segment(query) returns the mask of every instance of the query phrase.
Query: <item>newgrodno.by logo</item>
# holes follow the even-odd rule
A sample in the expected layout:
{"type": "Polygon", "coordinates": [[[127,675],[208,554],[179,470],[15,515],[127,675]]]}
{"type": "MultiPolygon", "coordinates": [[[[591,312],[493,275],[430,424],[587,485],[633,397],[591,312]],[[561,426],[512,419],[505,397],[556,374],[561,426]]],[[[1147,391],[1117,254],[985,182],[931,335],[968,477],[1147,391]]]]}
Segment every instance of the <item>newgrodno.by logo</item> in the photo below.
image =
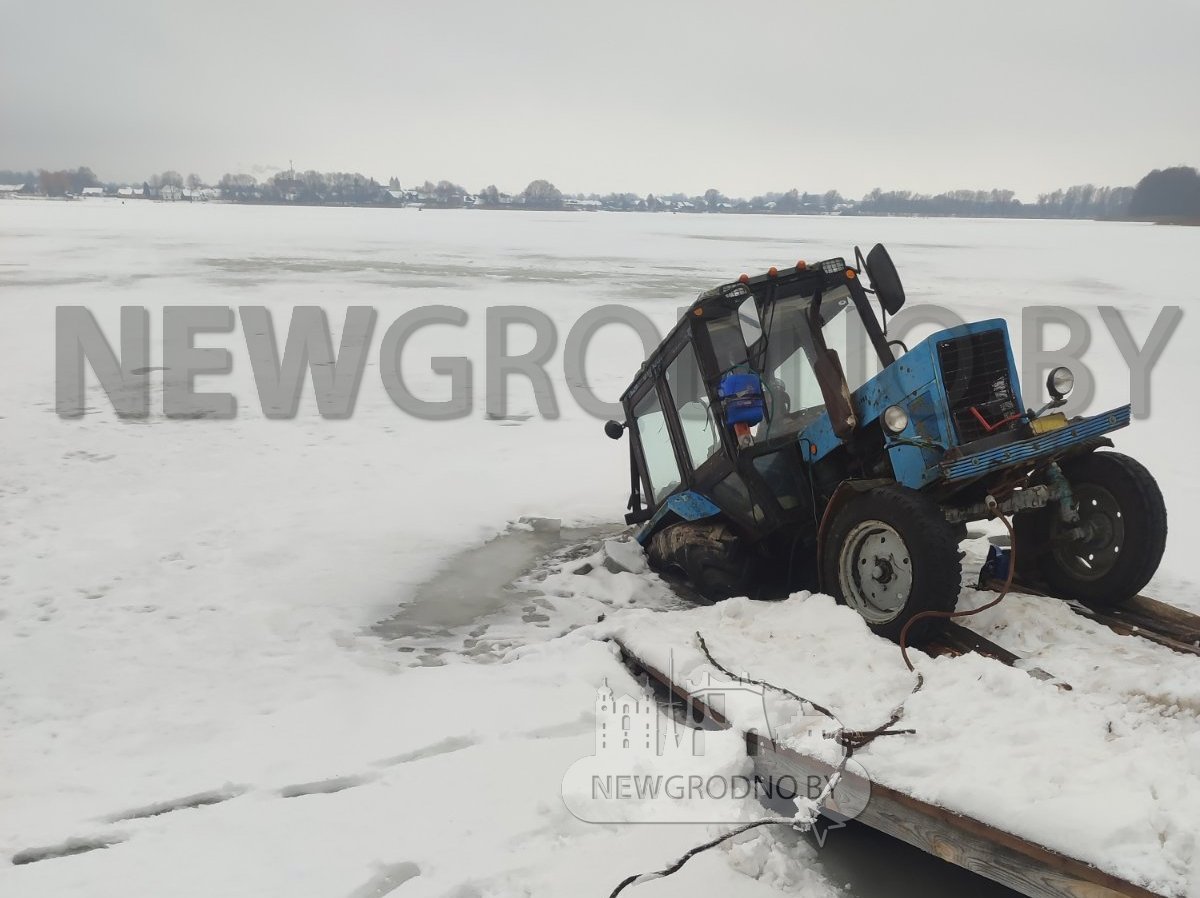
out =
{"type": "MultiPolygon", "coordinates": [[[[575,762],[564,775],[561,793],[570,812],[583,821],[597,823],[737,823],[762,812],[762,803],[778,808],[794,801],[816,800],[828,783],[827,775],[805,773],[776,764],[757,764],[746,752],[746,734],[754,733],[763,752],[771,752],[780,732],[771,717],[770,706],[762,687],[740,682],[715,682],[710,679],[700,683],[689,682],[687,703],[665,714],[649,692],[616,694],[606,681],[595,693],[595,754],[575,762]],[[687,726],[696,703],[733,721],[731,728],[687,726]]],[[[830,803],[842,820],[859,815],[870,796],[865,771],[851,759],[845,786],[835,787],[830,803]]],[[[779,720],[789,741],[807,738],[822,739],[837,723],[793,702],[786,719],[779,720]]]]}

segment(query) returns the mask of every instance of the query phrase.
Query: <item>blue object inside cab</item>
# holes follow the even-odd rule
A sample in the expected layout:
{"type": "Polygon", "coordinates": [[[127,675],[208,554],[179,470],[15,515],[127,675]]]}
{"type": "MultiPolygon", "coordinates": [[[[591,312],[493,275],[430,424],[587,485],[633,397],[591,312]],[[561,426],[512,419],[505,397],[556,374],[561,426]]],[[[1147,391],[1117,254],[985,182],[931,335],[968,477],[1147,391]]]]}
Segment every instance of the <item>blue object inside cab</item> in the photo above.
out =
{"type": "Polygon", "coordinates": [[[725,420],[728,425],[745,424],[753,427],[764,419],[764,403],[762,382],[758,375],[753,373],[730,373],[723,376],[719,382],[718,393],[722,403],[725,420]]]}

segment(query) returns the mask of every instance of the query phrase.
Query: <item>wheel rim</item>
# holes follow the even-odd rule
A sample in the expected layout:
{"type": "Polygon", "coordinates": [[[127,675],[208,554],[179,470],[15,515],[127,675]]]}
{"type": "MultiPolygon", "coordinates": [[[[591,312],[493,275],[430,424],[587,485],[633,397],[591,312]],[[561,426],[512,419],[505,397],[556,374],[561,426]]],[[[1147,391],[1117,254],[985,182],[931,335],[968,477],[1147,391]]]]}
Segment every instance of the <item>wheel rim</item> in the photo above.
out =
{"type": "Polygon", "coordinates": [[[1125,540],[1125,519],[1118,501],[1108,489],[1095,484],[1080,484],[1072,490],[1079,509],[1080,519],[1078,525],[1069,524],[1059,521],[1055,527],[1058,532],[1076,526],[1086,529],[1090,532],[1089,538],[1056,543],[1052,551],[1058,564],[1079,580],[1091,581],[1100,580],[1111,572],[1119,560],[1125,540]]]}
{"type": "Polygon", "coordinates": [[[839,560],[840,585],[844,600],[870,623],[884,624],[895,620],[908,604],[913,582],[911,556],[904,540],[892,526],[878,520],[868,520],[855,526],[844,543],[839,560]]]}

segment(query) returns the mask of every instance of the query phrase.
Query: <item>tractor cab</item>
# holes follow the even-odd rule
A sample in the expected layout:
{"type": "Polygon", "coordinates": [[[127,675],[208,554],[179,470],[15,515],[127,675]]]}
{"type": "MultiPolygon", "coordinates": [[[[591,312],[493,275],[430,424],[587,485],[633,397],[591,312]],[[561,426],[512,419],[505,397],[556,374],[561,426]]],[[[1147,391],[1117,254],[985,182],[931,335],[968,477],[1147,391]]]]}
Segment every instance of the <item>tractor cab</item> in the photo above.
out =
{"type": "Polygon", "coordinates": [[[884,320],[900,311],[906,297],[886,248],[877,244],[865,258],[856,248],[856,268],[839,258],[748,276],[703,292],[640,369],[621,398],[625,420],[605,425],[610,438],[629,434],[630,490],[626,517],[657,568],[682,574],[707,598],[819,587],[854,606],[877,632],[894,638],[916,613],[954,608],[960,583],[958,543],[967,521],[1017,513],[1016,532],[1036,547],[1022,553],[1026,563],[1061,592],[1115,603],[1136,593],[1156,567],[1165,543],[1165,510],[1153,479],[1132,458],[1094,451],[1111,443],[1104,435],[1129,423],[1129,406],[1070,421],[1059,411],[1074,380],[1066,367],[1053,370],[1047,383],[1050,401],[1037,411],[1025,409],[1006,325],[1002,318],[973,323],[934,334],[896,358],[870,298],[877,300],[884,320]],[[863,332],[880,371],[860,384],[847,376],[848,335],[863,332]],[[1083,505],[1077,498],[1102,489],[1104,501],[1083,505]],[[1127,489],[1101,488],[1100,477],[1120,479],[1127,489]]]}
{"type": "Polygon", "coordinates": [[[860,315],[882,365],[894,360],[856,271],[838,257],[810,267],[801,261],[794,269],[743,278],[703,293],[642,369],[622,398],[630,431],[632,482],[628,523],[647,523],[640,536],[645,541],[661,526],[707,507],[704,500],[717,503],[748,532],[763,537],[784,525],[809,529],[815,526],[814,489],[804,458],[806,429],[821,419],[835,433],[850,437],[858,426],[842,364],[847,330],[841,315],[860,315]]]}

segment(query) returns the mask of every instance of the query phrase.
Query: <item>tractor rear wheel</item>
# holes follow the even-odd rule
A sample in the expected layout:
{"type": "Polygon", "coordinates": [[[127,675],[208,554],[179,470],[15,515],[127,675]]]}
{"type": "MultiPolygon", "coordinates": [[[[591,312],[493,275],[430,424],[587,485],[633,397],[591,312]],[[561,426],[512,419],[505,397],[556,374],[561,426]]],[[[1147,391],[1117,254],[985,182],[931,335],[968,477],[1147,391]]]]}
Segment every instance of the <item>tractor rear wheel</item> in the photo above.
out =
{"type": "Polygon", "coordinates": [[[697,592],[708,601],[716,601],[738,595],[753,595],[756,587],[755,568],[752,558],[735,532],[725,522],[678,522],[653,535],[647,549],[651,565],[660,571],[681,574],[697,592]]]}
{"type": "MultiPolygon", "coordinates": [[[[821,563],[824,590],[859,613],[874,633],[896,641],[910,618],[924,611],[953,612],[961,589],[961,560],[955,528],[947,522],[940,507],[926,496],[898,485],[885,485],[857,495],[836,513],[824,540],[821,563]]],[[[914,626],[916,637],[928,631],[932,621],[923,621],[914,626]]]]}
{"type": "Polygon", "coordinates": [[[1015,521],[1019,568],[1040,578],[1054,595],[1102,606],[1116,606],[1136,596],[1156,572],[1165,548],[1168,519],[1162,493],[1150,472],[1136,460],[1117,452],[1095,452],[1060,463],[1079,510],[1079,523],[1063,522],[1056,505],[1017,516],[1015,521]],[[1070,532],[1078,527],[1084,535],[1072,538],[1070,532]],[[1023,561],[1020,553],[1029,553],[1030,557],[1023,561]]]}

